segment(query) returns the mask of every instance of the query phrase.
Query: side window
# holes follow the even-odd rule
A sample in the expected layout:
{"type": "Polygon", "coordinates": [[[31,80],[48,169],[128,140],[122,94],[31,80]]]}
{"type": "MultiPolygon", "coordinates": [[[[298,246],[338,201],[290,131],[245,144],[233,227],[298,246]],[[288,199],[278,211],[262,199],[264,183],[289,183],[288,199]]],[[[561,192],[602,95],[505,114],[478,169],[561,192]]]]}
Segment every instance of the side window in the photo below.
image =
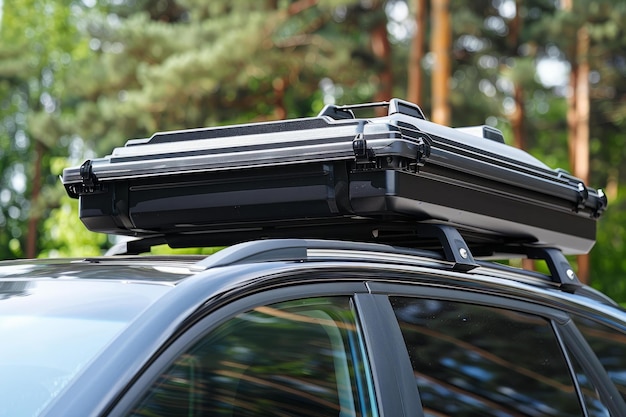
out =
{"type": "Polygon", "coordinates": [[[592,380],[585,372],[582,365],[578,361],[569,348],[565,348],[568,352],[574,373],[580,387],[581,394],[589,417],[607,417],[611,415],[607,407],[603,402],[596,386],[592,380]]]}
{"type": "Polygon", "coordinates": [[[623,332],[619,332],[607,326],[583,317],[573,316],[574,322],[589,344],[604,367],[609,376],[616,386],[622,397],[626,402],[626,336],[623,332]]]}
{"type": "Polygon", "coordinates": [[[407,345],[423,407],[426,416],[438,416],[495,417],[528,415],[537,416],[583,416],[568,366],[548,320],[533,315],[492,307],[459,302],[397,297],[392,297],[391,301],[407,345]]]}
{"type": "Polygon", "coordinates": [[[239,315],[223,323],[185,352],[167,369],[162,373],[132,411],[130,416],[281,416],[374,416],[368,372],[350,298],[334,298],[300,300],[259,307],[239,315]]]}

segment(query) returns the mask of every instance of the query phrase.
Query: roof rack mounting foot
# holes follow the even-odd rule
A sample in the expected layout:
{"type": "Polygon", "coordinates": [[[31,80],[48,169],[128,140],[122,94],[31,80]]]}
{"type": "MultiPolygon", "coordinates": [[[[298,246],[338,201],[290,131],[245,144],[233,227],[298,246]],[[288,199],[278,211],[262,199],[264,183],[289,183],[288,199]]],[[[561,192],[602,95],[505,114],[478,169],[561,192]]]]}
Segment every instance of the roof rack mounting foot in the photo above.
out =
{"type": "Polygon", "coordinates": [[[426,224],[418,224],[416,229],[418,236],[434,238],[438,239],[443,248],[444,256],[447,261],[454,262],[453,270],[466,272],[478,266],[473,257],[467,244],[457,229],[451,226],[439,224],[426,224]]]}
{"type": "Polygon", "coordinates": [[[553,281],[560,284],[563,290],[569,292],[574,292],[579,288],[583,286],[564,254],[558,248],[546,247],[526,247],[526,255],[531,259],[541,259],[545,261],[550,272],[553,281]]]}
{"type": "Polygon", "coordinates": [[[167,242],[164,236],[160,235],[149,236],[141,237],[137,239],[125,240],[117,243],[107,250],[104,256],[123,255],[138,255],[142,253],[150,252],[151,248],[158,245],[166,244],[167,242]]]}

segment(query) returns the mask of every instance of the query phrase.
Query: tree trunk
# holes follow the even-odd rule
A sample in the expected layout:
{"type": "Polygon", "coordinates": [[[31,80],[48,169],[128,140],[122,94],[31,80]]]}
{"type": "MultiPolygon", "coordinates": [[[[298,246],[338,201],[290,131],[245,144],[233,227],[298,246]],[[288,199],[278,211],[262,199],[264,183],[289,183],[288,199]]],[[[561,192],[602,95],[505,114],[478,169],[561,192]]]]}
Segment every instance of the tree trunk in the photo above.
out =
{"type": "Polygon", "coordinates": [[[523,88],[519,83],[514,83],[514,95],[515,109],[510,118],[511,126],[514,139],[514,146],[522,149],[526,149],[527,145],[526,145],[524,124],[525,116],[525,112],[523,88]]]}
{"type": "MultiPolygon", "coordinates": [[[[572,136],[575,138],[575,146],[572,147],[573,153],[572,166],[573,170],[573,174],[582,180],[587,184],[589,183],[589,148],[590,94],[589,77],[590,69],[588,57],[590,42],[589,36],[587,28],[584,26],[577,31],[577,44],[576,55],[578,67],[575,77],[576,90],[575,91],[575,131],[572,136]]],[[[580,255],[578,258],[578,276],[581,281],[585,283],[589,283],[589,255],[580,255]]]]}
{"type": "MultiPolygon", "coordinates": [[[[509,116],[513,137],[513,145],[520,149],[526,149],[527,147],[525,132],[525,106],[524,87],[515,79],[519,78],[514,76],[513,95],[515,106],[513,113],[509,116]]],[[[514,18],[510,21],[509,32],[507,38],[507,42],[509,50],[509,55],[517,58],[520,41],[520,36],[523,22],[520,14],[521,4],[521,0],[515,0],[516,11],[514,18]]],[[[529,270],[536,270],[535,260],[526,258],[522,260],[522,268],[529,270]]]]}
{"type": "MultiPolygon", "coordinates": [[[[381,68],[378,75],[379,81],[379,87],[375,99],[377,101],[387,101],[393,97],[393,81],[391,55],[391,46],[388,38],[386,20],[383,20],[373,28],[371,36],[371,45],[373,54],[377,59],[381,68]]],[[[380,112],[380,108],[377,108],[377,112],[380,112]]]]}
{"type": "Polygon", "coordinates": [[[29,220],[28,221],[28,230],[26,238],[26,247],[25,254],[27,258],[34,258],[37,254],[37,234],[38,224],[40,217],[38,207],[40,191],[41,191],[41,166],[44,150],[44,146],[37,140],[34,148],[35,154],[35,161],[32,188],[30,199],[31,204],[29,220]]]}
{"type": "MultiPolygon", "coordinates": [[[[584,26],[578,29],[575,44],[568,53],[571,67],[569,82],[569,88],[567,100],[568,107],[567,112],[568,139],[570,163],[572,173],[588,184],[589,178],[589,120],[590,114],[589,75],[590,69],[588,59],[590,43],[588,29],[584,26]]],[[[584,283],[589,284],[590,270],[589,255],[581,255],[577,256],[578,267],[577,276],[584,283]]],[[[561,7],[566,11],[573,12],[573,0],[561,0],[561,7]]]]}
{"type": "Polygon", "coordinates": [[[426,22],[426,0],[413,0],[415,11],[415,17],[416,31],[412,40],[408,69],[408,73],[407,100],[419,105],[421,104],[423,87],[421,66],[421,62],[424,56],[425,50],[426,22]]]}
{"type": "Polygon", "coordinates": [[[431,52],[434,57],[434,61],[432,71],[432,118],[433,122],[449,126],[451,117],[449,103],[449,81],[451,70],[450,54],[452,43],[452,37],[450,13],[449,8],[449,0],[432,0],[432,17],[431,52]]]}
{"type": "Polygon", "coordinates": [[[274,118],[277,120],[282,120],[287,118],[287,111],[284,99],[285,93],[287,87],[287,83],[286,79],[280,78],[274,79],[272,84],[274,92],[274,118]]]}

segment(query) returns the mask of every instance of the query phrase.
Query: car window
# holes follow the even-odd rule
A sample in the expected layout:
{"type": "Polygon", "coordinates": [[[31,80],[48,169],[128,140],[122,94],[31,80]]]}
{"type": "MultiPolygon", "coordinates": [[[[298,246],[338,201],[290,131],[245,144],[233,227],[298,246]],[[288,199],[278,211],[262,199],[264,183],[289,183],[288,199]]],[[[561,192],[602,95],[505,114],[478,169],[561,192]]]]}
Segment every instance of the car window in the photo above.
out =
{"type": "Polygon", "coordinates": [[[576,325],[587,341],[607,372],[609,376],[616,386],[622,397],[626,402],[626,335],[613,329],[608,326],[589,319],[575,315],[573,318],[576,325]]]}
{"type": "Polygon", "coordinates": [[[36,280],[0,281],[0,416],[36,416],[68,386],[83,369],[148,306],[166,292],[167,286],[126,284],[122,289],[107,282],[87,281],[78,279],[36,280]]]}
{"type": "Polygon", "coordinates": [[[593,381],[584,370],[584,367],[580,364],[575,355],[570,349],[566,348],[566,350],[570,359],[575,376],[577,380],[587,413],[589,417],[610,417],[610,411],[600,396],[598,388],[593,381]]]}
{"type": "Polygon", "coordinates": [[[258,307],[229,319],[181,354],[156,380],[129,415],[136,416],[319,416],[374,416],[372,394],[362,346],[357,329],[356,318],[349,297],[299,300],[258,307]]]}
{"type": "Polygon", "coordinates": [[[425,416],[481,416],[583,416],[567,364],[549,321],[541,317],[505,309],[460,302],[399,297],[392,297],[391,301],[408,349],[425,416]]]}

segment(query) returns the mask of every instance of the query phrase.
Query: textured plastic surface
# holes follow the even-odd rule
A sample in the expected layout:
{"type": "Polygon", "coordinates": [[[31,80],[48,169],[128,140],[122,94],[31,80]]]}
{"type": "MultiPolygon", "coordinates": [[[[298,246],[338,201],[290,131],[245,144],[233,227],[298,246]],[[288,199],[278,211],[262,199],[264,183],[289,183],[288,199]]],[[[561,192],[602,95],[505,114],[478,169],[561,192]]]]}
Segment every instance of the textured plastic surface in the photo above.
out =
{"type": "Polygon", "coordinates": [[[352,119],[354,106],[327,108],[318,117],[222,127],[158,133],[148,139],[131,140],[107,156],[64,171],[63,182],[70,196],[80,199],[80,218],[90,230],[137,236],[163,235],[178,247],[193,242],[200,244],[229,244],[261,237],[291,237],[353,239],[410,245],[419,239],[415,222],[435,222],[454,226],[469,236],[471,242],[533,242],[554,246],[569,254],[589,252],[595,240],[596,220],[607,205],[604,195],[563,171],[551,169],[531,155],[500,142],[427,121],[417,106],[394,101],[388,116],[365,119],[352,119]]]}

